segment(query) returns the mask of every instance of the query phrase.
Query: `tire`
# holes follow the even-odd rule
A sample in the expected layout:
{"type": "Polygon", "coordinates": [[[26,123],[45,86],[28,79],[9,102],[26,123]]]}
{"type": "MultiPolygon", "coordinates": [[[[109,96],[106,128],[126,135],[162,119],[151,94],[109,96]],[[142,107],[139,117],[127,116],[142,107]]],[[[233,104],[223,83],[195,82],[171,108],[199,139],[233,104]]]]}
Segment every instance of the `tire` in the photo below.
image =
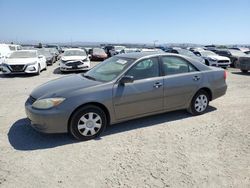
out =
{"type": "Polygon", "coordinates": [[[69,131],[74,138],[78,140],[83,141],[89,140],[97,137],[106,129],[107,123],[107,119],[106,115],[102,109],[96,106],[92,105],[87,105],[77,110],[72,116],[69,125],[69,131]]]}
{"type": "Polygon", "coordinates": [[[232,64],[232,67],[235,68],[236,68],[237,60],[234,60],[232,64]]]}
{"type": "Polygon", "coordinates": [[[209,96],[207,92],[203,90],[201,90],[197,92],[192,99],[191,103],[188,109],[188,113],[189,112],[193,115],[200,115],[206,112],[207,108],[209,105],[209,96]]]}
{"type": "Polygon", "coordinates": [[[241,72],[244,73],[248,73],[248,70],[242,70],[241,68],[241,72]]]}
{"type": "Polygon", "coordinates": [[[40,75],[41,71],[41,68],[39,63],[38,68],[38,70],[36,74],[36,75],[40,75]]]}

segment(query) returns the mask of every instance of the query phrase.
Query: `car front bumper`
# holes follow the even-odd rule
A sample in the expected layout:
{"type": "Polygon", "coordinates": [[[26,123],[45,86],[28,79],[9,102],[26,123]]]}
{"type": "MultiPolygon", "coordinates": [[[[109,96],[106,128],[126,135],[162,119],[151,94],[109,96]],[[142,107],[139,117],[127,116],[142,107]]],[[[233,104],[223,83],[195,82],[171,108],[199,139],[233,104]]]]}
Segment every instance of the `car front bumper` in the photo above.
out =
{"type": "Polygon", "coordinates": [[[34,109],[30,100],[30,98],[26,101],[25,106],[25,111],[28,118],[31,122],[31,126],[36,130],[43,133],[64,133],[68,132],[67,126],[68,124],[68,113],[59,109],[57,107],[46,110],[42,110],[34,109]]]}
{"type": "Polygon", "coordinates": [[[26,74],[24,73],[30,74],[28,73],[33,74],[38,72],[38,64],[33,64],[35,65],[23,65],[23,68],[21,69],[16,70],[12,69],[10,65],[2,65],[2,70],[3,74],[26,74]]]}
{"type": "Polygon", "coordinates": [[[90,63],[88,62],[84,62],[83,64],[75,66],[69,66],[63,63],[60,63],[60,70],[63,71],[78,71],[89,70],[90,68],[90,63]]]}

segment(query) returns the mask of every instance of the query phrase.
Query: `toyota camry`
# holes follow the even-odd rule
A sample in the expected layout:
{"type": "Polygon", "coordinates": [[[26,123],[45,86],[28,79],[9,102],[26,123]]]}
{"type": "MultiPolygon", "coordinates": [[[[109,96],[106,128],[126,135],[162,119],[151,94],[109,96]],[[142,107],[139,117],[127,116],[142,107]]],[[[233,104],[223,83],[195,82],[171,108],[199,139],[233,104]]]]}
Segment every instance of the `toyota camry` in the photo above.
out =
{"type": "Polygon", "coordinates": [[[107,125],[145,116],[182,109],[187,109],[192,115],[200,115],[206,112],[208,106],[210,101],[222,96],[226,93],[227,87],[226,80],[226,73],[224,69],[213,67],[209,67],[195,60],[188,57],[176,54],[160,53],[145,53],[134,53],[120,54],[104,61],[96,66],[86,73],[67,76],[62,78],[51,81],[40,86],[31,93],[25,104],[27,117],[31,120],[31,126],[37,130],[46,133],[63,133],[70,132],[76,139],[83,140],[88,140],[99,136],[105,129],[107,125]]]}

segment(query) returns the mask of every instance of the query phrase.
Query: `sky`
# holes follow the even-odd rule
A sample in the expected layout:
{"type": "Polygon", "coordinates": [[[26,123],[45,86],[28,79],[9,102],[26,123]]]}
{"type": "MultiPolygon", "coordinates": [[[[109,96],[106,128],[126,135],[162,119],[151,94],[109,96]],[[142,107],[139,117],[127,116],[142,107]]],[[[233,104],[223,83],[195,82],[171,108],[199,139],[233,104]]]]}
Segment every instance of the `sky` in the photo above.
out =
{"type": "Polygon", "coordinates": [[[122,43],[153,43],[153,41],[158,41],[155,43],[185,43],[208,44],[250,44],[250,0],[127,0],[123,1],[115,0],[32,0],[0,0],[0,42],[19,42],[36,41],[53,43],[54,42],[99,42],[122,43]]]}

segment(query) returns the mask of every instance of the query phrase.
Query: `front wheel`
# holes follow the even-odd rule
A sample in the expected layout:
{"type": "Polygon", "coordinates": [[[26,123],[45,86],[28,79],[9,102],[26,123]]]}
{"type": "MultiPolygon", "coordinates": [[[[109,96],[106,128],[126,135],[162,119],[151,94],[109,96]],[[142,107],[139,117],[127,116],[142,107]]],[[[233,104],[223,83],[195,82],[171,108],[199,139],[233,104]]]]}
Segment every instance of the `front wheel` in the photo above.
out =
{"type": "Polygon", "coordinates": [[[207,92],[203,90],[202,90],[198,92],[197,92],[193,98],[191,102],[190,107],[189,106],[188,110],[192,115],[200,115],[204,113],[205,113],[206,110],[209,104],[209,96],[207,92]]]}
{"type": "Polygon", "coordinates": [[[78,140],[84,141],[92,139],[98,137],[105,129],[107,124],[107,120],[106,115],[102,109],[96,106],[90,105],[81,108],[75,112],[72,116],[69,127],[69,132],[78,140]]]}

